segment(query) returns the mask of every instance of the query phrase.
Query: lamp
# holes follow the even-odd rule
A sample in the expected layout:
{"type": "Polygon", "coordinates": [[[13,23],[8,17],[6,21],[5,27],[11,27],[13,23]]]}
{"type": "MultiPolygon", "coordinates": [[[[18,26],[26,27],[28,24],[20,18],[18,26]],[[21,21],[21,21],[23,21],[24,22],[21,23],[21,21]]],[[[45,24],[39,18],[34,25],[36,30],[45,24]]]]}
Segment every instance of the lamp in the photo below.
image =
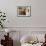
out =
{"type": "Polygon", "coordinates": [[[9,33],[9,29],[5,29],[5,32],[8,33],[9,33]]]}
{"type": "Polygon", "coordinates": [[[5,33],[6,31],[8,38],[9,36],[9,29],[5,29],[5,33]]]}

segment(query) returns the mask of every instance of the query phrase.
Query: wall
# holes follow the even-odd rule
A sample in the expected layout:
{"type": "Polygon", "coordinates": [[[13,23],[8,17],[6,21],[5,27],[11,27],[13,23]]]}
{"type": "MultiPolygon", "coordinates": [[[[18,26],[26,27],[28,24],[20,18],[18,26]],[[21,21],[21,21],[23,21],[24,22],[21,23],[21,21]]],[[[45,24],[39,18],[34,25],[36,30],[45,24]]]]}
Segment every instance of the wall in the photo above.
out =
{"type": "Polygon", "coordinates": [[[7,17],[8,21],[6,25],[6,27],[46,27],[46,6],[45,3],[46,5],[46,0],[42,1],[44,0],[26,0],[28,1],[24,0],[0,0],[0,8],[1,10],[6,12],[7,17]],[[31,17],[17,17],[17,6],[31,6],[31,17]]]}

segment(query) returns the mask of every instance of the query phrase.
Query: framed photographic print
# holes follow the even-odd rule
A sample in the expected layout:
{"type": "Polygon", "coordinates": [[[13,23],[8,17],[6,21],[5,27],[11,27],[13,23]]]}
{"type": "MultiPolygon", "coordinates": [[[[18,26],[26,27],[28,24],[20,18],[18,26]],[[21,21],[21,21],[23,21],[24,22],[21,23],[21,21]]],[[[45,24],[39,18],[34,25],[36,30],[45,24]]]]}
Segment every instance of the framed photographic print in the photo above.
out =
{"type": "Polygon", "coordinates": [[[17,9],[17,15],[20,16],[31,16],[31,6],[18,6],[17,9]]]}

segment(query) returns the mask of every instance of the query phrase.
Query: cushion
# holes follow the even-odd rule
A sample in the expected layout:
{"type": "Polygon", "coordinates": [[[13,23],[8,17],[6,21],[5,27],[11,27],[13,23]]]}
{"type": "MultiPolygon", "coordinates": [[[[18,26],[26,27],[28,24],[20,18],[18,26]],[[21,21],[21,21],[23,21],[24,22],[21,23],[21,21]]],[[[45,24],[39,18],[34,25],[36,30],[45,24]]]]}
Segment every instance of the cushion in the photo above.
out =
{"type": "Polygon", "coordinates": [[[32,36],[24,35],[20,40],[21,43],[26,43],[30,42],[31,43],[35,41],[37,41],[37,37],[36,39],[35,36],[32,36]]]}

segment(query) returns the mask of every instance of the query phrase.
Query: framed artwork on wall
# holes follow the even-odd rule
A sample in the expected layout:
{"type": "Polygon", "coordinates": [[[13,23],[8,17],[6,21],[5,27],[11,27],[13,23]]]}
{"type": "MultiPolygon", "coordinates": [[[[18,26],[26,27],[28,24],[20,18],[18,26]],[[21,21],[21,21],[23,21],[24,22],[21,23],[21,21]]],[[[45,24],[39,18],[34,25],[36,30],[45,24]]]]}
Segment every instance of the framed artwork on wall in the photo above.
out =
{"type": "Polygon", "coordinates": [[[17,16],[22,16],[20,17],[24,16],[23,17],[27,16],[31,16],[31,6],[18,6],[17,9],[17,16]]]}

